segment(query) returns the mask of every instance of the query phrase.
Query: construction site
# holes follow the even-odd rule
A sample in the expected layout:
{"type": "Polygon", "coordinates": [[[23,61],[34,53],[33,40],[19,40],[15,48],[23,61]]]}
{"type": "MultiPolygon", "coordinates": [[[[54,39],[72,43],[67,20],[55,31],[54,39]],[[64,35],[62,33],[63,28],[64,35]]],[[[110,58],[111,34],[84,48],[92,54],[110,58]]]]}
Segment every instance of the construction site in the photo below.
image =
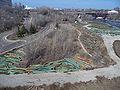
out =
{"type": "MultiPolygon", "coordinates": [[[[21,67],[21,63],[23,63],[25,59],[25,53],[23,49],[24,49],[22,46],[21,48],[17,48],[5,53],[0,55],[0,61],[1,59],[0,68],[0,73],[3,74],[8,74],[6,75],[12,74],[16,74],[31,73],[35,74],[36,73],[47,72],[45,73],[54,72],[60,72],[64,73],[77,71],[82,70],[92,70],[98,67],[96,65],[91,59],[92,58],[88,58],[83,55],[81,54],[83,53],[77,53],[73,56],[66,57],[62,59],[48,62],[42,64],[38,64],[30,65],[26,68],[21,67]]],[[[111,35],[113,36],[118,35],[120,34],[119,32],[120,30],[116,27],[115,27],[112,29],[110,31],[107,25],[105,26],[104,27],[105,30],[104,30],[100,28],[100,22],[97,23],[99,24],[94,24],[94,23],[89,26],[90,27],[89,31],[97,34],[101,36],[104,35],[111,35]],[[99,25],[99,27],[96,26],[99,25]],[[107,27],[108,29],[106,29],[107,27]]],[[[92,55],[87,52],[86,49],[84,51],[84,45],[83,47],[81,43],[80,45],[82,46],[83,52],[85,52],[87,56],[87,53],[89,57],[92,56],[92,55]]],[[[102,25],[101,25],[102,28],[104,26],[102,25]]],[[[79,35],[78,38],[80,38],[79,35]]]]}
{"type": "Polygon", "coordinates": [[[17,4],[13,7],[9,6],[9,7],[0,8],[0,24],[0,68],[0,90],[114,90],[120,90],[120,55],[119,51],[120,37],[120,8],[108,9],[87,9],[51,8],[47,7],[31,8],[27,6],[21,4],[17,5],[17,4]]]}

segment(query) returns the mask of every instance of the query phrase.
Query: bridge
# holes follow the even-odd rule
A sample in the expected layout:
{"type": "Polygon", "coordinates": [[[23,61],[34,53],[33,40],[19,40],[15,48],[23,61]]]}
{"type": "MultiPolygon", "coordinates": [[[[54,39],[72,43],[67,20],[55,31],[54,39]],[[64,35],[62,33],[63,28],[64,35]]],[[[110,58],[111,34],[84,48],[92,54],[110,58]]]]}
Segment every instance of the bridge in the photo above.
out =
{"type": "Polygon", "coordinates": [[[98,17],[103,17],[101,18],[106,19],[109,14],[108,11],[67,11],[67,13],[76,15],[80,16],[78,15],[90,15],[94,17],[96,19],[98,17]]]}
{"type": "Polygon", "coordinates": [[[96,19],[98,17],[103,17],[103,19],[106,19],[109,14],[107,13],[109,12],[87,12],[84,14],[91,15],[96,19]]]}

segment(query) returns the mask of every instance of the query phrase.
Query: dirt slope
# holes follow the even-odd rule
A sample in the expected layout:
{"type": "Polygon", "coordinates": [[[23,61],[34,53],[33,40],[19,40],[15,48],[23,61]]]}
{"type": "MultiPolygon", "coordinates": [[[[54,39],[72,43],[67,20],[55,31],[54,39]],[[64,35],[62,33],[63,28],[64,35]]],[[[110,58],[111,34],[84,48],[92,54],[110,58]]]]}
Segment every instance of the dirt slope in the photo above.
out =
{"type": "Polygon", "coordinates": [[[116,40],[113,44],[113,48],[117,56],[120,57],[120,40],[116,40]]]}
{"type": "Polygon", "coordinates": [[[85,28],[79,27],[77,24],[76,26],[81,32],[81,39],[80,37],[81,41],[86,49],[93,57],[91,58],[93,58],[93,62],[95,63],[97,67],[100,67],[109,66],[110,64],[114,64],[114,62],[110,57],[108,54],[106,47],[102,38],[101,36],[100,38],[100,36],[96,34],[91,32],[85,28]]]}

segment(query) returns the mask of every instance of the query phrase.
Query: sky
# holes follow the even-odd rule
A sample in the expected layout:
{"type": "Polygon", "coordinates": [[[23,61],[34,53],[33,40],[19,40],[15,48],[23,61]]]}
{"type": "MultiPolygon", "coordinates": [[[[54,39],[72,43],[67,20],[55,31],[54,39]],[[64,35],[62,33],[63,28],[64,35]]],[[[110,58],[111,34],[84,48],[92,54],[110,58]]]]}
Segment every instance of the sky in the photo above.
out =
{"type": "Polygon", "coordinates": [[[21,3],[30,7],[36,7],[47,6],[53,8],[89,8],[104,9],[111,9],[115,7],[120,7],[120,0],[12,0],[13,4],[16,3],[21,3]]]}

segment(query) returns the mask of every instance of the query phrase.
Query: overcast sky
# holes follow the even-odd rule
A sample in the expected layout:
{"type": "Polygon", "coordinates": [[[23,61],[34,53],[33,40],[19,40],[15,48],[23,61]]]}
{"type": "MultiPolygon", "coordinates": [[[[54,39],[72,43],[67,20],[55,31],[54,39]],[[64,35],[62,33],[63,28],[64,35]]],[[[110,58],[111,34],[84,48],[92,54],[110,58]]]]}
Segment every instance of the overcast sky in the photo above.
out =
{"type": "Polygon", "coordinates": [[[56,7],[61,8],[90,8],[105,9],[110,9],[118,6],[119,8],[120,6],[120,0],[13,0],[13,3],[19,3],[19,2],[25,5],[27,5],[31,7],[35,7],[44,6],[53,7],[58,8],[56,7]]]}

